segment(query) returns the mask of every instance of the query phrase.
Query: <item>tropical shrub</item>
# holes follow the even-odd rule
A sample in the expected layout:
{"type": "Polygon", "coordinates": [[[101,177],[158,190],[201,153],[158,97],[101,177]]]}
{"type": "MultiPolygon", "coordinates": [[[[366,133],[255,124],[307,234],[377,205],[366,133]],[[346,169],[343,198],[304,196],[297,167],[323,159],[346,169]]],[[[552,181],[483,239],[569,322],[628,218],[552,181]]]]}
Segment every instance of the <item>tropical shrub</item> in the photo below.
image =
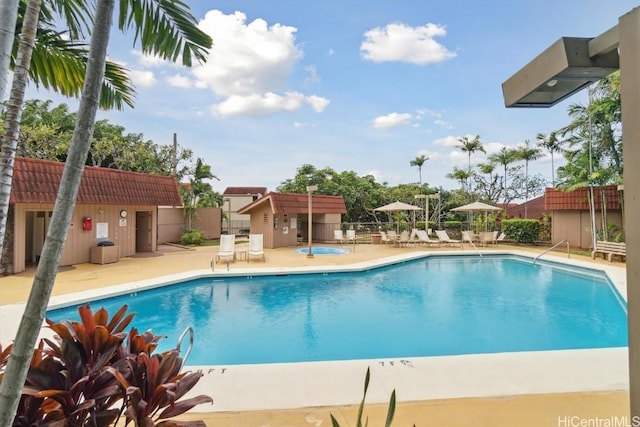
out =
{"type": "Polygon", "coordinates": [[[519,243],[532,243],[538,240],[542,226],[539,220],[531,219],[510,219],[508,220],[503,220],[501,224],[502,228],[502,232],[504,232],[507,237],[519,243]]]}
{"type": "Polygon", "coordinates": [[[201,245],[204,239],[204,233],[199,230],[193,229],[184,233],[181,238],[181,243],[184,245],[201,245]]]}
{"type": "MultiPolygon", "coordinates": [[[[42,339],[34,351],[13,426],[49,425],[74,426],[113,426],[124,415],[124,425],[131,423],[137,426],[170,425],[176,426],[193,424],[170,419],[202,403],[213,403],[211,397],[200,395],[189,399],[179,400],[196,384],[203,374],[199,372],[180,372],[183,363],[176,348],[159,354],[152,354],[161,338],[150,331],[141,334],[133,327],[128,334],[123,332],[133,318],[133,314],[126,314],[126,304],[109,320],[107,310],[101,309],[94,314],[88,306],[79,307],[80,321],[64,321],[57,323],[47,319],[48,326],[56,335],[54,340],[42,339]]],[[[4,350],[0,346],[0,383],[10,348],[4,350]]]]}
{"type": "Polygon", "coordinates": [[[446,221],[443,223],[444,229],[449,230],[461,230],[462,226],[462,222],[460,221],[446,221]]]}

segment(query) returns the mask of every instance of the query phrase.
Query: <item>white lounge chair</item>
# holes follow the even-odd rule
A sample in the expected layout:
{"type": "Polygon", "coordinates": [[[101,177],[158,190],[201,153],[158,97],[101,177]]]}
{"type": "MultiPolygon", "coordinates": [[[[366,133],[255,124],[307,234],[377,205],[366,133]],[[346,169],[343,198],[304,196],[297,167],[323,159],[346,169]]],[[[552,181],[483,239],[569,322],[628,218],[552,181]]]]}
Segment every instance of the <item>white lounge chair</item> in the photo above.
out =
{"type": "Polygon", "coordinates": [[[476,242],[480,244],[480,242],[477,235],[470,231],[462,231],[462,243],[466,242],[472,244],[472,247],[476,242]]]}
{"type": "Polygon", "coordinates": [[[455,246],[460,245],[461,248],[462,246],[462,242],[461,240],[451,239],[448,235],[445,230],[435,230],[435,232],[441,242],[447,244],[451,246],[455,246]]]}
{"type": "Polygon", "coordinates": [[[341,230],[334,230],[334,238],[336,241],[336,243],[340,243],[340,244],[344,243],[344,238],[343,231],[341,230]]]}
{"type": "Polygon", "coordinates": [[[249,234],[249,248],[247,254],[247,261],[249,262],[251,256],[255,256],[262,257],[263,261],[266,261],[265,256],[263,242],[263,234],[249,234]]]}
{"type": "Polygon", "coordinates": [[[235,250],[235,235],[233,234],[220,235],[220,245],[218,254],[216,256],[216,261],[218,262],[224,257],[228,261],[235,262],[236,257],[235,250]]]}
{"type": "Polygon", "coordinates": [[[386,232],[382,231],[380,231],[381,241],[382,244],[393,243],[393,242],[389,237],[386,232]]]}
{"type": "Polygon", "coordinates": [[[402,231],[399,236],[397,241],[398,247],[408,247],[410,243],[409,235],[409,231],[402,231]]]}
{"type": "Polygon", "coordinates": [[[351,242],[355,243],[356,241],[356,233],[354,229],[348,229],[346,232],[346,241],[347,243],[351,242]]]}
{"type": "Polygon", "coordinates": [[[427,245],[432,246],[441,246],[442,242],[438,240],[432,239],[429,238],[428,233],[424,230],[418,230],[416,231],[419,241],[427,245]]]}

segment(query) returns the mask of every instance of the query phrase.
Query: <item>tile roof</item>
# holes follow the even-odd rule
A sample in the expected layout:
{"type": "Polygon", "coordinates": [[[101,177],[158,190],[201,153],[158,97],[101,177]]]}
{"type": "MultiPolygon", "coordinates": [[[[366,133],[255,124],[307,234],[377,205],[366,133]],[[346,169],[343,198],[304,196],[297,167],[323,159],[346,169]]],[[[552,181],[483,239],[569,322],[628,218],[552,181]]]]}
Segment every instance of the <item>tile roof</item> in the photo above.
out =
{"type": "MultiPolygon", "coordinates": [[[[308,214],[308,194],[286,193],[269,192],[267,195],[257,200],[242,208],[237,212],[241,214],[248,213],[262,203],[270,203],[272,212],[276,214],[308,214]]],[[[341,196],[333,196],[312,194],[312,211],[319,214],[336,213],[343,214],[347,212],[343,197],[341,196]]]]}
{"type": "Polygon", "coordinates": [[[526,205],[527,215],[528,219],[538,219],[542,218],[545,211],[545,197],[543,196],[536,197],[538,198],[531,199],[526,202],[516,205],[510,204],[506,210],[507,218],[524,218],[525,210],[526,205]]]}
{"type": "MultiPolygon", "coordinates": [[[[554,210],[589,210],[588,188],[580,188],[570,192],[566,192],[562,190],[548,187],[545,191],[545,209],[549,211],[554,210]]],[[[613,185],[603,187],[606,199],[606,208],[610,210],[621,210],[621,205],[622,193],[618,190],[618,186],[613,185]]],[[[594,188],[595,209],[601,209],[601,200],[600,187],[594,188]]]]}
{"type": "MultiPolygon", "coordinates": [[[[95,204],[99,203],[103,204],[181,206],[182,202],[174,178],[162,176],[105,168],[85,166],[77,198],[77,203],[95,204]]],[[[64,163],[44,160],[16,157],[14,165],[14,172],[11,192],[10,203],[54,203],[57,196],[60,181],[63,173],[64,163]]]]}
{"type": "Polygon", "coordinates": [[[223,195],[255,195],[257,194],[264,195],[268,192],[266,187],[228,187],[224,190],[223,195]]]}

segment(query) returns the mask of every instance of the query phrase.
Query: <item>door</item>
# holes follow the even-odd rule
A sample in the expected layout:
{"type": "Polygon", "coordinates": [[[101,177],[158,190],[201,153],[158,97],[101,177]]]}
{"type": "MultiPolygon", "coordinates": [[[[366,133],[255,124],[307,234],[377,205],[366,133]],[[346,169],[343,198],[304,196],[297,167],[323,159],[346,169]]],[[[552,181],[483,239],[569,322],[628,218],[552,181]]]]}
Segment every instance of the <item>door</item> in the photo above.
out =
{"type": "Polygon", "coordinates": [[[152,252],[152,228],[151,212],[145,211],[136,212],[136,252],[152,252]]]}

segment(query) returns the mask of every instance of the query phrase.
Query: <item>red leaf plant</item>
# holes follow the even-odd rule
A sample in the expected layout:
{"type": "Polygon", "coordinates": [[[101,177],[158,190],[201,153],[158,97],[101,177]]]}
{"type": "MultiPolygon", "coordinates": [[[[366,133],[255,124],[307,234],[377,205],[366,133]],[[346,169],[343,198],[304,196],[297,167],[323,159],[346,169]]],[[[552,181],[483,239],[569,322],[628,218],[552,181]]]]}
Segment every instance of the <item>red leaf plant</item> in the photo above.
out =
{"type": "MultiPolygon", "coordinates": [[[[57,323],[47,319],[48,327],[56,333],[55,341],[44,338],[34,351],[17,414],[13,426],[108,426],[116,424],[123,413],[127,424],[133,422],[135,426],[172,425],[190,425],[170,419],[187,411],[199,404],[214,402],[211,398],[203,395],[179,401],[196,384],[203,374],[199,372],[180,372],[182,361],[176,349],[159,354],[152,354],[162,336],[156,336],[149,330],[140,335],[135,327],[128,334],[123,332],[135,315],[126,313],[128,307],[125,305],[109,320],[106,309],[100,309],[94,314],[89,306],[79,306],[80,321],[64,321],[57,323]]],[[[0,382],[10,351],[11,345],[4,350],[0,346],[0,382]]]]}

